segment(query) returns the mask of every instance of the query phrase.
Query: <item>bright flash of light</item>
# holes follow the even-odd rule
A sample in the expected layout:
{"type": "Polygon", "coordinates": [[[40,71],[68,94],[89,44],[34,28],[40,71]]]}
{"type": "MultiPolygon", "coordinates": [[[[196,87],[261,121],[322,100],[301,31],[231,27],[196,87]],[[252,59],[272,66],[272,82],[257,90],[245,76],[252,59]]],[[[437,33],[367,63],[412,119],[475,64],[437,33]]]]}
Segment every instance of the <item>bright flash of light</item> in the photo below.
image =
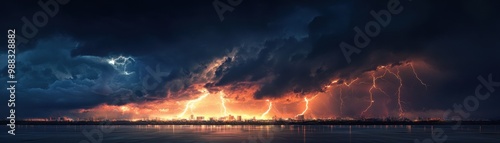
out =
{"type": "Polygon", "coordinates": [[[125,111],[126,112],[130,111],[130,108],[126,106],[124,106],[120,107],[120,108],[122,112],[122,115],[125,111]]]}
{"type": "Polygon", "coordinates": [[[128,75],[132,74],[135,72],[131,72],[127,71],[127,66],[132,63],[135,62],[135,59],[131,57],[120,56],[116,58],[112,58],[107,60],[108,64],[112,65],[115,69],[121,72],[121,74],[128,75]]]}
{"type": "Polygon", "coordinates": [[[331,87],[337,83],[338,83],[339,80],[337,79],[335,80],[334,80],[329,84],[325,86],[327,89],[331,87]]]}
{"type": "Polygon", "coordinates": [[[272,107],[272,102],[269,101],[269,100],[265,100],[270,103],[269,104],[267,111],[265,112],[261,115],[261,119],[264,119],[265,115],[267,115],[270,111],[272,107]]]}
{"type": "Polygon", "coordinates": [[[338,82],[338,80],[335,80],[331,82],[333,84],[338,82]]]}
{"type": "Polygon", "coordinates": [[[185,107],[185,108],[182,113],[178,115],[179,118],[184,116],[188,109],[188,108],[192,108],[196,102],[198,102],[202,100],[208,96],[209,94],[209,92],[205,89],[201,91],[203,94],[204,92],[204,94],[196,99],[188,101],[185,107]]]}

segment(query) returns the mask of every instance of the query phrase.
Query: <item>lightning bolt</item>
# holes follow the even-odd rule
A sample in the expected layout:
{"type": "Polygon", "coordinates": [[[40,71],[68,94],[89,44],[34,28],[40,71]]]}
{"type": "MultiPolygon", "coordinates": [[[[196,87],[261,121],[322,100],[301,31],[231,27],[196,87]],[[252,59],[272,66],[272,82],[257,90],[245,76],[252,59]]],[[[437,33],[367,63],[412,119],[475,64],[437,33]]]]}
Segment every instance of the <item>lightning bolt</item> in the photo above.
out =
{"type": "Polygon", "coordinates": [[[220,94],[221,104],[224,111],[223,114],[224,116],[228,115],[226,106],[225,105],[225,100],[222,94],[221,96],[220,94]]]}
{"type": "Polygon", "coordinates": [[[107,60],[108,64],[112,65],[115,69],[121,71],[122,74],[127,75],[133,74],[135,72],[128,72],[127,69],[127,65],[133,63],[131,62],[135,62],[135,59],[131,57],[120,56],[116,58],[112,58],[107,60]]]}
{"type": "Polygon", "coordinates": [[[204,93],[204,94],[196,99],[188,101],[185,107],[185,108],[182,113],[178,115],[179,118],[184,116],[188,109],[189,108],[191,108],[192,109],[194,105],[194,103],[198,102],[202,100],[208,96],[209,94],[207,90],[205,89],[204,89],[200,92],[204,93]]]}
{"type": "Polygon", "coordinates": [[[370,89],[369,90],[369,94],[370,100],[369,105],[363,112],[362,110],[361,116],[363,116],[363,114],[369,110],[373,104],[374,100],[373,99],[373,95],[372,91],[374,88],[375,83],[376,79],[374,75],[375,73],[375,72],[371,74],[372,78],[372,81],[373,83],[370,89]]]}
{"type": "Polygon", "coordinates": [[[309,108],[308,104],[309,106],[309,101],[315,98],[317,95],[313,96],[312,98],[308,99],[305,97],[304,96],[304,100],[306,103],[306,107],[302,113],[297,115],[297,116],[300,115],[304,115],[308,109],[309,108]]]}
{"type": "Polygon", "coordinates": [[[302,113],[297,115],[297,116],[300,115],[304,115],[307,110],[308,110],[309,106],[308,107],[309,101],[305,96],[304,99],[306,103],[306,107],[302,113]]]}
{"type": "Polygon", "coordinates": [[[410,65],[414,74],[416,78],[417,79],[418,79],[421,84],[426,87],[427,90],[428,86],[428,85],[421,80],[418,75],[412,63],[410,63],[410,65]]]}
{"type": "Polygon", "coordinates": [[[350,87],[350,85],[351,85],[359,79],[360,78],[357,78],[353,80],[349,83],[344,82],[344,85],[348,87],[350,87]]]}
{"type": "MultiPolygon", "coordinates": [[[[361,116],[363,116],[363,114],[367,112],[372,106],[374,102],[373,95],[373,89],[376,89],[380,91],[386,95],[387,95],[385,91],[380,88],[377,87],[376,82],[379,79],[385,77],[385,76],[387,72],[388,71],[383,72],[385,73],[380,76],[377,76],[376,78],[375,74],[376,72],[375,71],[371,74],[372,78],[372,85],[369,90],[369,94],[370,100],[368,107],[363,111],[362,110],[361,116]]],[[[381,68],[385,68],[383,65],[381,68]]]]}
{"type": "Polygon", "coordinates": [[[399,84],[400,84],[397,91],[398,101],[399,111],[399,113],[400,111],[399,116],[402,117],[404,116],[404,112],[401,102],[402,102],[401,99],[401,89],[403,85],[402,83],[402,79],[399,74],[400,73],[399,68],[396,67],[397,71],[396,73],[392,72],[391,70],[387,69],[387,71],[393,75],[399,80],[399,84]]]}
{"type": "Polygon", "coordinates": [[[342,95],[343,96],[342,92],[342,88],[340,86],[339,90],[339,94],[340,104],[340,109],[339,109],[341,113],[342,116],[343,114],[343,103],[344,103],[343,99],[342,95]]]}
{"type": "Polygon", "coordinates": [[[374,81],[373,82],[372,88],[375,89],[376,89],[383,93],[384,95],[389,96],[386,92],[377,86],[376,82],[377,80],[382,78],[386,76],[387,72],[388,71],[384,71],[384,72],[385,73],[380,76],[376,77],[374,81]]]}
{"type": "Polygon", "coordinates": [[[265,112],[261,115],[261,119],[264,119],[264,116],[269,113],[272,107],[272,102],[271,102],[268,100],[265,101],[269,102],[269,106],[266,112],[265,112]]]}
{"type": "MultiPolygon", "coordinates": [[[[342,115],[343,113],[343,107],[344,103],[343,98],[342,87],[339,87],[339,91],[340,107],[340,111],[342,115]]],[[[343,85],[349,88],[350,88],[351,85],[359,79],[360,78],[357,78],[353,80],[349,83],[345,82],[344,81],[343,85]]],[[[335,82],[336,84],[336,81],[335,82]]]]}

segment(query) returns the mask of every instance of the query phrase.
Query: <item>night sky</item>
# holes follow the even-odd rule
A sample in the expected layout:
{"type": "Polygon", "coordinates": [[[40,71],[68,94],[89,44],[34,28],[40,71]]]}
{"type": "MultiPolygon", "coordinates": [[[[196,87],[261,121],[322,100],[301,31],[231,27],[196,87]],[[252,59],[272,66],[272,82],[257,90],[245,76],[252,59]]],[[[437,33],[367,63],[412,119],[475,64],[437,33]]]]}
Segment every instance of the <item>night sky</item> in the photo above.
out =
{"type": "MultiPolygon", "coordinates": [[[[342,41],[354,46],[355,26],[364,29],[366,23],[375,20],[370,11],[386,10],[388,1],[332,0],[243,0],[239,5],[231,6],[235,10],[224,12],[222,21],[218,15],[211,0],[143,1],[72,0],[64,5],[59,5],[59,10],[54,17],[50,17],[46,25],[37,29],[38,33],[25,44],[19,46],[16,54],[17,90],[16,113],[19,118],[41,118],[59,116],[79,117],[78,111],[95,108],[102,105],[153,104],[159,101],[174,102],[195,99],[199,88],[206,88],[209,92],[226,91],[228,101],[264,101],[268,99],[280,103],[304,106],[302,100],[318,93],[331,93],[323,87],[336,79],[341,83],[360,78],[360,82],[350,89],[353,93],[344,95],[346,107],[343,116],[356,117],[365,106],[355,107],[350,102],[367,104],[367,91],[371,83],[370,72],[376,71],[379,66],[401,67],[402,91],[405,113],[421,115],[439,113],[452,108],[455,103],[462,104],[466,96],[473,95],[479,83],[478,76],[486,78],[492,73],[493,81],[500,81],[500,19],[500,1],[490,0],[476,1],[468,0],[444,1],[422,0],[400,0],[401,13],[391,15],[391,20],[361,51],[350,56],[351,62],[347,61],[339,45],[342,41]],[[414,63],[419,77],[428,87],[423,86],[407,68],[406,63],[414,63]],[[256,89],[245,96],[238,94],[246,89],[256,89]],[[148,73],[158,69],[163,73],[155,77],[148,73]]],[[[0,1],[2,15],[0,26],[4,30],[15,28],[21,36],[23,15],[30,20],[35,12],[43,10],[35,1],[23,0],[0,1]]],[[[479,109],[471,113],[471,118],[500,119],[499,92],[493,92],[488,99],[479,101],[479,109]]],[[[398,85],[394,77],[389,76],[384,80],[380,80],[381,86],[389,93],[385,107],[379,102],[374,103],[374,109],[390,108],[389,113],[396,107],[394,94],[398,85]]],[[[1,81],[7,81],[7,57],[5,49],[0,55],[1,81]]],[[[321,107],[338,108],[338,100],[321,107]]],[[[6,107],[1,107],[0,116],[8,116],[6,107]]],[[[373,111],[372,117],[386,116],[373,111]]],[[[171,108],[171,114],[178,114],[180,110],[171,108]]],[[[2,101],[7,102],[8,96],[1,96],[2,101]]],[[[380,93],[376,93],[379,98],[385,96],[380,93]]],[[[8,84],[2,84],[4,90],[8,84]]],[[[5,89],[2,95],[8,95],[5,89]]]]}

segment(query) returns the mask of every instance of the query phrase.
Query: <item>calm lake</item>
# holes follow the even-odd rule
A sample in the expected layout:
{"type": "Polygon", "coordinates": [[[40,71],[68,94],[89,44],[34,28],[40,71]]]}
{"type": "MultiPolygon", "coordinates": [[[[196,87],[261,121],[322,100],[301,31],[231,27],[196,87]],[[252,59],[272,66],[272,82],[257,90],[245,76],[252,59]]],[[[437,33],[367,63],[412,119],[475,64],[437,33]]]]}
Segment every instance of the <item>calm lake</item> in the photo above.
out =
{"type": "Polygon", "coordinates": [[[429,125],[423,126],[389,125],[261,125],[170,125],[117,125],[111,126],[69,125],[18,125],[16,128],[16,135],[14,136],[7,134],[8,127],[2,127],[3,132],[0,136],[2,143],[89,143],[97,142],[110,143],[219,143],[223,142],[232,143],[288,143],[295,142],[299,143],[326,142],[356,143],[361,142],[386,142],[402,143],[404,142],[413,143],[415,138],[421,140],[427,138],[432,138],[432,132],[442,129],[447,137],[446,142],[455,143],[468,143],[472,142],[489,143],[500,143],[500,126],[490,125],[491,126],[464,125],[456,130],[452,130],[450,126],[433,126],[429,125]]]}

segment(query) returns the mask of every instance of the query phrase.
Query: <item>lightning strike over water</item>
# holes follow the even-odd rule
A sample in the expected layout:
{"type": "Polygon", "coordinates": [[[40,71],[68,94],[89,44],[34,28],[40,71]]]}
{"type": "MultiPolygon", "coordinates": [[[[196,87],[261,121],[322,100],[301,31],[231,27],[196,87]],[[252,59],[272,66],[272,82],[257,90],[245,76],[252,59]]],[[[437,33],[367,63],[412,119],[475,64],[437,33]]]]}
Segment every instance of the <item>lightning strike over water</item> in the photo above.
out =
{"type": "Polygon", "coordinates": [[[313,96],[312,98],[308,99],[306,98],[308,97],[304,97],[304,101],[306,102],[306,107],[302,113],[297,115],[297,116],[302,115],[304,115],[307,111],[309,108],[309,101],[315,99],[313,98],[317,97],[317,95],[313,96]]]}
{"type": "MultiPolygon", "coordinates": [[[[295,116],[315,113],[317,112],[309,112],[310,105],[309,101],[312,101],[318,95],[331,92],[330,96],[339,96],[335,102],[339,104],[333,106],[338,106],[339,116],[346,116],[347,112],[342,111],[345,109],[350,109],[350,105],[345,103],[350,102],[348,94],[355,93],[354,89],[363,88],[362,92],[365,97],[360,101],[356,101],[364,104],[364,106],[354,112],[360,113],[361,117],[368,116],[377,116],[370,113],[380,110],[378,109],[383,107],[377,104],[384,104],[383,99],[390,99],[393,91],[397,98],[397,108],[391,110],[398,114],[400,118],[405,116],[404,103],[401,94],[403,83],[399,68],[403,67],[406,70],[412,70],[415,77],[419,80],[422,85],[427,86],[420,78],[416,72],[418,67],[415,67],[410,63],[404,64],[379,66],[374,70],[365,72],[353,78],[345,79],[337,77],[325,86],[323,86],[324,91],[316,92],[314,96],[310,94],[305,94],[298,98],[294,99],[298,110],[304,110],[295,116]],[[398,82],[401,84],[396,88],[386,88],[387,83],[383,81],[392,82],[398,82]],[[305,102],[305,108],[302,104],[302,97],[305,102]],[[380,97],[382,93],[389,98],[380,97]],[[390,78],[387,77],[387,74],[391,74],[390,78]],[[380,100],[375,104],[375,99],[380,100]],[[383,91],[390,89],[390,92],[383,91]],[[357,86],[365,84],[367,86],[357,86]],[[398,81],[391,76],[393,75],[398,81]]],[[[221,87],[219,93],[210,93],[207,88],[199,87],[192,87],[200,92],[190,99],[184,101],[180,101],[181,105],[177,105],[177,110],[171,115],[166,115],[175,118],[183,118],[190,111],[193,116],[195,111],[200,110],[200,115],[214,117],[221,115],[221,118],[229,116],[230,114],[242,115],[247,118],[252,117],[259,117],[262,119],[267,119],[271,111],[278,116],[294,116],[286,113],[281,113],[273,107],[273,101],[275,107],[281,104],[282,100],[271,101],[266,100],[268,107],[265,111],[261,110],[256,110],[250,111],[245,108],[238,105],[234,105],[230,102],[233,97],[238,94],[245,96],[251,96],[251,91],[257,89],[253,89],[239,93],[233,91],[229,88],[225,87],[221,87]],[[196,106],[203,106],[204,108],[197,109],[196,106]],[[223,91],[229,91],[227,95],[223,91]],[[233,111],[228,108],[235,108],[233,111]],[[205,105],[210,104],[214,103],[214,105],[205,105]],[[186,106],[183,108],[178,106],[186,106]]],[[[117,58],[112,58],[107,62],[111,65],[123,65],[125,60],[133,60],[122,56],[117,58]]],[[[137,113],[136,109],[141,109],[133,106],[128,109],[123,107],[117,111],[122,111],[121,114],[132,114],[131,110],[137,113]]],[[[212,82],[212,76],[206,77],[198,76],[212,82]]],[[[220,64],[211,64],[208,69],[212,69],[220,64]]],[[[261,101],[244,101],[251,103],[259,102],[264,106],[261,101]]],[[[215,70],[205,70],[207,74],[212,72],[215,70]]],[[[165,117],[164,113],[158,113],[158,115],[165,117]]],[[[311,109],[318,107],[311,105],[311,109]]],[[[330,97],[333,99],[338,97],[330,97]]],[[[148,111],[145,108],[143,111],[148,111]]],[[[411,73],[408,74],[412,77],[411,73]]],[[[216,63],[223,61],[217,61],[216,63]]],[[[118,69],[116,71],[122,71],[118,69]]]]}
{"type": "Polygon", "coordinates": [[[386,92],[379,87],[377,86],[376,82],[377,80],[382,78],[386,76],[387,72],[388,71],[384,71],[384,75],[383,73],[382,75],[375,78],[373,82],[372,88],[375,89],[376,89],[383,93],[384,95],[389,96],[386,92]]]}
{"type": "Polygon", "coordinates": [[[428,85],[421,80],[416,71],[412,63],[409,63],[415,76],[417,80],[419,80],[420,83],[424,86],[425,86],[426,90],[428,87],[428,85]]]}
{"type": "Polygon", "coordinates": [[[272,108],[272,102],[269,101],[269,100],[265,100],[270,103],[269,104],[267,111],[265,112],[261,115],[261,119],[264,119],[265,115],[267,115],[270,111],[272,108]]]}
{"type": "Polygon", "coordinates": [[[362,110],[361,116],[363,116],[363,114],[369,110],[373,104],[374,100],[373,99],[373,95],[372,91],[374,88],[376,79],[374,75],[375,73],[375,72],[371,74],[372,78],[372,83],[373,81],[371,88],[369,89],[369,93],[370,101],[368,106],[363,112],[362,110]]]}
{"type": "Polygon", "coordinates": [[[307,110],[308,110],[309,106],[308,107],[309,101],[305,96],[304,99],[306,103],[306,107],[302,113],[297,115],[297,116],[300,115],[304,115],[307,110]]]}
{"type": "Polygon", "coordinates": [[[401,78],[399,73],[400,73],[399,67],[398,69],[396,66],[397,72],[395,73],[393,72],[388,69],[386,70],[393,75],[399,80],[399,84],[400,84],[398,88],[397,92],[399,111],[399,116],[402,117],[404,116],[404,112],[401,102],[402,102],[401,99],[401,89],[403,85],[402,82],[402,78],[401,78]]]}
{"type": "MultiPolygon", "coordinates": [[[[376,82],[377,80],[382,78],[386,76],[387,71],[383,71],[385,72],[380,76],[377,76],[376,78],[375,73],[377,72],[374,72],[371,74],[372,78],[372,85],[369,90],[370,100],[368,107],[363,111],[362,110],[361,116],[371,108],[374,102],[373,95],[373,91],[371,90],[375,89],[379,90],[381,92],[385,95],[388,96],[386,92],[380,88],[378,87],[377,86],[376,82]]],[[[381,68],[385,68],[385,66],[380,66],[382,67],[378,67],[381,68]]]]}
{"type": "Polygon", "coordinates": [[[221,105],[223,109],[223,115],[226,116],[228,115],[226,106],[225,105],[225,100],[223,96],[224,95],[220,95],[221,103],[221,105]]]}
{"type": "MultiPolygon", "coordinates": [[[[343,87],[339,86],[339,95],[340,103],[340,107],[339,109],[341,114],[343,114],[343,110],[344,102],[343,97],[342,88],[343,87]]],[[[353,80],[349,83],[345,82],[342,84],[344,85],[349,88],[350,88],[351,85],[359,79],[360,78],[357,78],[353,80]]],[[[336,81],[335,82],[336,84],[336,81]]]]}
{"type": "Polygon", "coordinates": [[[204,92],[204,94],[196,99],[188,101],[182,113],[177,116],[179,118],[183,117],[187,111],[189,109],[187,108],[192,108],[195,103],[200,101],[207,97],[209,94],[207,90],[205,89],[201,91],[203,94],[204,92]]]}

